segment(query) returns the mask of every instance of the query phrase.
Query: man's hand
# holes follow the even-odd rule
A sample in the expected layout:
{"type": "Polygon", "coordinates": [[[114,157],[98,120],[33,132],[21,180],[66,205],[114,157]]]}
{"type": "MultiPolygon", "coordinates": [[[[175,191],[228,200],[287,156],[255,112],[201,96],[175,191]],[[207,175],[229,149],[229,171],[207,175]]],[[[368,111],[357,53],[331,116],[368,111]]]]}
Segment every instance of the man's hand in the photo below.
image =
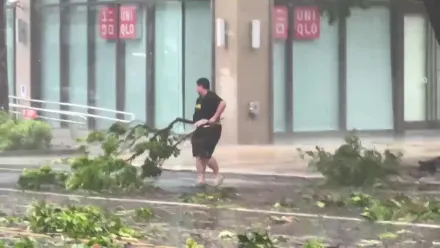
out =
{"type": "Polygon", "coordinates": [[[218,122],[218,118],[216,116],[212,117],[211,119],[209,119],[208,123],[210,124],[214,124],[218,122]]]}
{"type": "Polygon", "coordinates": [[[194,124],[197,128],[198,127],[203,126],[203,125],[208,124],[209,121],[206,119],[202,119],[198,121],[194,124]]]}

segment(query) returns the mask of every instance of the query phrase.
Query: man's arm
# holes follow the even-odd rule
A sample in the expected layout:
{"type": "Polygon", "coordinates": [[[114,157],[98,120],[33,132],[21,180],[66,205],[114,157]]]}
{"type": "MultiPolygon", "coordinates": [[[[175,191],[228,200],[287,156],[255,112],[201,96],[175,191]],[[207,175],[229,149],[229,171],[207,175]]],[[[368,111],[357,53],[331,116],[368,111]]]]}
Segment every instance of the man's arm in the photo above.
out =
{"type": "Polygon", "coordinates": [[[220,103],[219,103],[216,111],[214,115],[209,121],[210,123],[214,123],[219,121],[221,116],[224,111],[226,107],[226,102],[224,100],[220,100],[220,103]]]}

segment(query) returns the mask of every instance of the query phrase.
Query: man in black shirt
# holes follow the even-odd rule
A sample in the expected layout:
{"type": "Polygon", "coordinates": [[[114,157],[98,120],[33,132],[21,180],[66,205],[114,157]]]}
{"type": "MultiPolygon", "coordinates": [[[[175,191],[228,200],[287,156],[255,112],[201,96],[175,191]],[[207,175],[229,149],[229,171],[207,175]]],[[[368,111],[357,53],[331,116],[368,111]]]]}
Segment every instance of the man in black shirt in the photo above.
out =
{"type": "Polygon", "coordinates": [[[221,184],[224,178],[223,176],[219,174],[219,168],[216,160],[212,156],[216,146],[221,136],[222,127],[220,123],[219,123],[221,115],[226,107],[226,103],[215,93],[209,90],[210,88],[210,83],[208,79],[204,78],[197,79],[197,92],[199,96],[196,102],[195,110],[193,118],[196,128],[191,140],[192,146],[192,151],[193,155],[196,159],[196,164],[198,176],[197,180],[199,185],[205,184],[205,176],[206,166],[211,168],[216,178],[215,182],[215,186],[221,184]]]}

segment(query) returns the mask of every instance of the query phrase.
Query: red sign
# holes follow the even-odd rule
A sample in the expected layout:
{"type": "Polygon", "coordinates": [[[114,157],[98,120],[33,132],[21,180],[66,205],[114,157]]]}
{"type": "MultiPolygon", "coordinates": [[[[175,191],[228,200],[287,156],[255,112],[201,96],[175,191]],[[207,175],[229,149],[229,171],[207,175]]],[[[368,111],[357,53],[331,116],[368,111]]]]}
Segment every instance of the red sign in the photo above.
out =
{"type": "MultiPolygon", "coordinates": [[[[136,28],[136,6],[121,6],[119,9],[119,38],[124,39],[134,39],[137,37],[136,28]]],[[[117,19],[116,15],[117,7],[104,7],[100,9],[99,15],[99,19],[98,23],[99,27],[100,37],[104,39],[117,39],[117,19]]]]}
{"type": "Polygon", "coordinates": [[[301,40],[309,40],[318,39],[320,35],[320,13],[318,8],[313,6],[302,6],[294,8],[294,38],[301,40]]]}
{"type": "Polygon", "coordinates": [[[120,21],[119,38],[124,39],[134,39],[137,37],[136,34],[136,19],[137,21],[136,12],[136,6],[121,6],[120,9],[120,21]]]}
{"type": "Polygon", "coordinates": [[[98,22],[99,28],[100,37],[104,39],[115,39],[117,38],[116,17],[116,8],[112,7],[104,7],[100,9],[98,22]]]}
{"type": "Polygon", "coordinates": [[[288,34],[287,29],[288,31],[288,12],[286,7],[282,6],[275,6],[273,9],[273,38],[278,39],[287,39],[288,34]]]}

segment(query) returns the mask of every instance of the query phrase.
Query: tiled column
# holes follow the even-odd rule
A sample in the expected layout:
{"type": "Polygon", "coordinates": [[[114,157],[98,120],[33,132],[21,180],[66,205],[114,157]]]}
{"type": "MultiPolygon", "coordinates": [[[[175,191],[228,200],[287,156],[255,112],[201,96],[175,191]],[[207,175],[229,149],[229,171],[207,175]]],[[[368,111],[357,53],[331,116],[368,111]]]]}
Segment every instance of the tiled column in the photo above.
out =
{"type": "Polygon", "coordinates": [[[271,142],[272,132],[272,122],[271,114],[272,110],[271,91],[271,44],[270,28],[271,0],[215,0],[215,19],[220,18],[225,20],[227,28],[226,47],[216,47],[215,51],[216,73],[216,91],[227,103],[223,122],[224,128],[221,143],[226,144],[266,144],[271,142]],[[251,48],[251,20],[259,20],[261,24],[261,41],[260,48],[251,48]],[[258,102],[260,107],[259,114],[253,118],[249,114],[249,102],[258,102]]]}
{"type": "MultiPolygon", "coordinates": [[[[19,7],[16,7],[16,18],[15,22],[16,26],[16,35],[15,39],[16,53],[15,61],[16,65],[16,82],[15,80],[16,88],[16,95],[19,97],[23,97],[22,91],[22,87],[24,87],[25,91],[24,97],[29,98],[31,97],[31,81],[32,83],[31,74],[31,27],[30,23],[31,11],[30,0],[19,0],[19,7]]],[[[28,102],[24,102],[21,104],[29,104],[28,102]]]]}

